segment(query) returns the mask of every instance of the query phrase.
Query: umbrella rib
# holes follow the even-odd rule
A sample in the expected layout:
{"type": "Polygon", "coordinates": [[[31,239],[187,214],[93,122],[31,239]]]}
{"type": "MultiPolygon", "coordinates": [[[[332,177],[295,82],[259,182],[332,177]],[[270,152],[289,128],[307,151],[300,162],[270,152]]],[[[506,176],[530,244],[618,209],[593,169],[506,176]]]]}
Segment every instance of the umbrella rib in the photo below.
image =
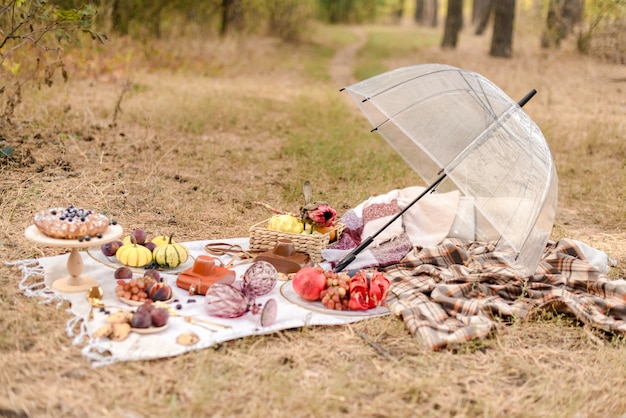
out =
{"type": "MultiPolygon", "coordinates": [[[[426,76],[430,76],[433,74],[444,72],[451,71],[449,67],[444,69],[436,70],[415,76],[401,81],[382,90],[378,91],[372,95],[370,95],[366,98],[361,101],[365,102],[370,100],[377,96],[387,92],[396,88],[406,83],[426,76]]],[[[455,70],[458,71],[458,69],[455,70]]]]}

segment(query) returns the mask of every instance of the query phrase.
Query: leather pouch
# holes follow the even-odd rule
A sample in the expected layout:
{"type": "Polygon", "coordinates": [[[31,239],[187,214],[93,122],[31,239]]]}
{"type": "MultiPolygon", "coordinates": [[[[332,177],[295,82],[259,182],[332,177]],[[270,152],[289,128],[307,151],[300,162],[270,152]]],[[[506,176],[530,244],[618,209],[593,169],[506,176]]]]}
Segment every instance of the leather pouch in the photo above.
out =
{"type": "Polygon", "coordinates": [[[176,280],[176,286],[183,289],[188,290],[190,295],[205,295],[210,286],[216,283],[232,284],[236,280],[236,275],[235,271],[228,269],[216,264],[217,260],[212,257],[205,255],[201,255],[196,258],[193,266],[179,274],[176,280]]]}

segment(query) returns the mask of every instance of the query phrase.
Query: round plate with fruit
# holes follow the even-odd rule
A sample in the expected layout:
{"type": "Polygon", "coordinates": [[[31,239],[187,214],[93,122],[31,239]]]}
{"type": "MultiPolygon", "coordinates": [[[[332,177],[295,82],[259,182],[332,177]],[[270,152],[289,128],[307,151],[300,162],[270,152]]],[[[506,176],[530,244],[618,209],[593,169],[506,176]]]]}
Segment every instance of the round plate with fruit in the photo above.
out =
{"type": "MultiPolygon", "coordinates": [[[[141,267],[129,267],[134,273],[141,274],[147,270],[153,268],[164,272],[173,274],[180,273],[192,267],[194,261],[191,256],[185,263],[172,268],[164,266],[159,266],[152,263],[141,267]]],[[[96,261],[101,263],[108,267],[115,269],[125,265],[120,262],[115,256],[107,256],[98,248],[93,247],[87,249],[87,252],[90,257],[96,261]]]]}
{"type": "Polygon", "coordinates": [[[116,270],[115,276],[117,283],[115,290],[116,295],[119,300],[131,306],[139,306],[144,304],[148,300],[155,302],[159,302],[168,303],[174,299],[174,294],[171,286],[162,279],[157,271],[152,270],[140,277],[133,277],[132,273],[129,273],[124,270],[130,270],[126,267],[121,267],[116,270]]]}
{"type": "Polygon", "coordinates": [[[371,317],[384,316],[389,314],[389,310],[385,306],[380,306],[372,309],[364,310],[352,310],[348,309],[342,310],[331,309],[327,307],[319,300],[312,301],[304,299],[293,289],[293,281],[289,280],[282,285],[280,289],[281,295],[290,302],[301,307],[318,313],[341,316],[364,317],[371,317]]]}
{"type": "Polygon", "coordinates": [[[122,266],[128,267],[135,273],[141,274],[149,269],[155,269],[172,273],[179,273],[192,267],[194,261],[187,248],[183,245],[175,242],[172,235],[168,236],[157,236],[150,239],[142,229],[135,229],[127,236],[122,239],[113,241],[103,244],[99,247],[92,247],[87,249],[87,253],[95,260],[111,268],[117,269],[122,266]]]}
{"type": "MultiPolygon", "coordinates": [[[[118,299],[122,302],[130,306],[138,306],[142,305],[145,301],[147,299],[140,300],[136,300],[128,299],[121,297],[118,296],[118,299]]],[[[168,299],[163,301],[164,303],[168,303],[172,301],[174,299],[173,296],[168,299]]]]}

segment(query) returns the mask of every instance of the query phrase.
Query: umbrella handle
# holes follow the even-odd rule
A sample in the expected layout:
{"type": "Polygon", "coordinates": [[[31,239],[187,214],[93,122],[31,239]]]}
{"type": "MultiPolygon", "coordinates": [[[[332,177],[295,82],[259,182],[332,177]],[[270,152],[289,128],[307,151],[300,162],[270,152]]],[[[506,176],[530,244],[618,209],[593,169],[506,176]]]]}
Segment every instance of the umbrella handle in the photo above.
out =
{"type": "Polygon", "coordinates": [[[537,91],[536,89],[532,89],[525,97],[521,99],[518,103],[519,106],[522,107],[537,93],[537,91]]]}

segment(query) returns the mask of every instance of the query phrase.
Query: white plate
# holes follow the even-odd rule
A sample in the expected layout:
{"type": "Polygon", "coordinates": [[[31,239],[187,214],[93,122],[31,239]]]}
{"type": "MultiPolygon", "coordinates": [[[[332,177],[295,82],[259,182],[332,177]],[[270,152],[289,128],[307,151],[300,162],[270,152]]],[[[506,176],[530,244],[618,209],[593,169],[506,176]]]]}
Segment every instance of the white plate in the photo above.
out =
{"type": "Polygon", "coordinates": [[[319,301],[309,301],[304,299],[297,294],[293,288],[292,280],[289,280],[282,285],[280,289],[281,295],[290,302],[295,304],[301,307],[318,313],[340,316],[363,317],[371,317],[384,316],[389,314],[389,310],[383,306],[367,310],[358,311],[352,310],[333,310],[326,307],[319,301]]]}
{"type": "MultiPolygon", "coordinates": [[[[125,265],[119,262],[115,256],[109,257],[104,255],[99,247],[95,247],[89,248],[86,251],[91,258],[111,268],[116,269],[125,265]]],[[[191,255],[186,262],[174,268],[158,267],[157,270],[170,274],[175,274],[180,273],[192,267],[194,262],[194,259],[191,255]]],[[[142,274],[147,270],[146,267],[135,267],[125,266],[130,268],[133,273],[142,274]]]]}
{"type": "MultiPolygon", "coordinates": [[[[118,297],[119,300],[126,304],[130,306],[140,306],[144,304],[146,300],[140,301],[136,301],[129,299],[118,297]]],[[[175,299],[173,295],[168,300],[164,301],[161,302],[165,303],[168,303],[175,299]]]]}
{"type": "Polygon", "coordinates": [[[158,327],[154,327],[152,326],[148,328],[132,328],[131,326],[131,331],[140,334],[151,334],[161,332],[167,328],[168,328],[169,324],[169,322],[164,325],[165,326],[158,327]]]}
{"type": "Polygon", "coordinates": [[[94,237],[89,241],[78,241],[78,239],[65,239],[53,238],[45,235],[38,229],[36,225],[30,225],[25,231],[25,238],[30,241],[53,247],[80,248],[99,246],[103,244],[120,238],[123,234],[123,228],[119,225],[110,225],[100,238],[94,237]]]}

